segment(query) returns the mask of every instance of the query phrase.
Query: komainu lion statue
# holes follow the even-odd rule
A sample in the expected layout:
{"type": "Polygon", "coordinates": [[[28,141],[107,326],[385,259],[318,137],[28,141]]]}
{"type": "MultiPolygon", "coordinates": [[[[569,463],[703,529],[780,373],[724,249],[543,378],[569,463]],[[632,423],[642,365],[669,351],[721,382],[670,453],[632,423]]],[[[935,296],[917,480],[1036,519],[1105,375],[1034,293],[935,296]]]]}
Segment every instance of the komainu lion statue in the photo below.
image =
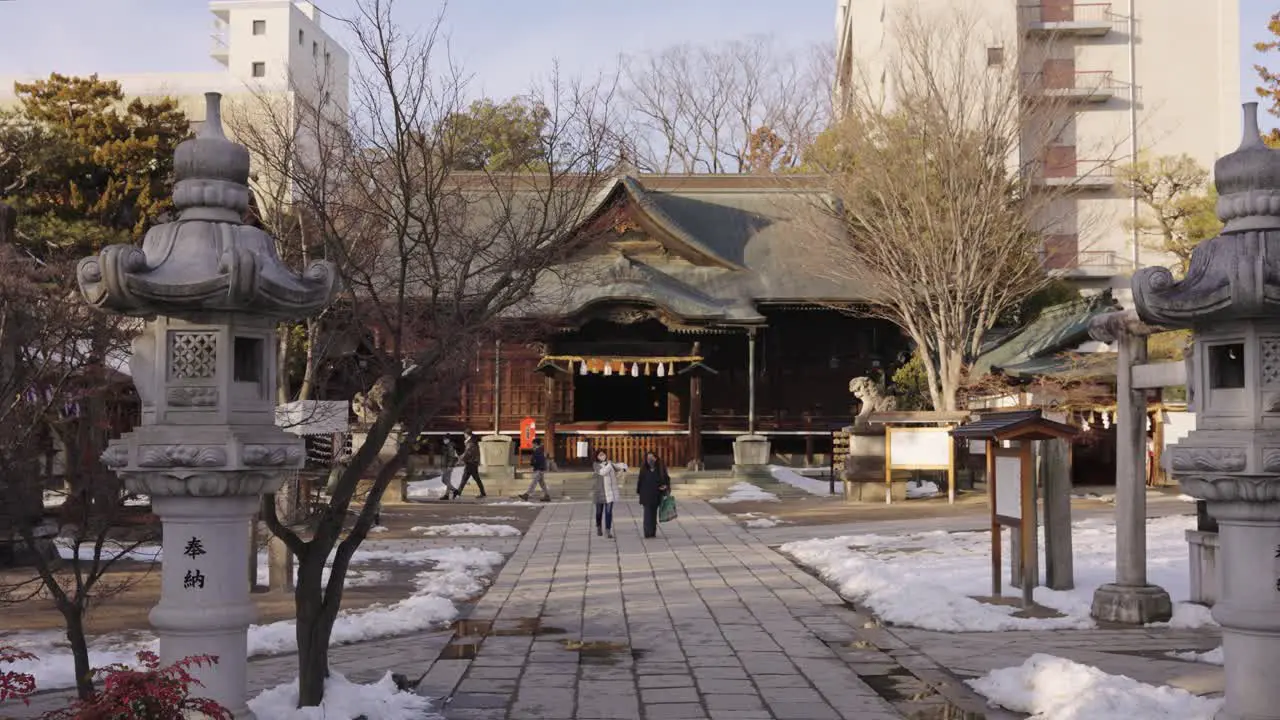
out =
{"type": "Polygon", "coordinates": [[[883,394],[879,385],[870,378],[863,376],[851,379],[849,383],[849,390],[861,403],[861,407],[853,422],[855,426],[867,425],[871,413],[893,411],[897,409],[896,398],[883,394]]]}
{"type": "Polygon", "coordinates": [[[361,425],[372,425],[376,420],[383,407],[383,401],[389,385],[388,380],[384,377],[377,380],[367,393],[356,393],[353,399],[353,408],[361,425]]]}

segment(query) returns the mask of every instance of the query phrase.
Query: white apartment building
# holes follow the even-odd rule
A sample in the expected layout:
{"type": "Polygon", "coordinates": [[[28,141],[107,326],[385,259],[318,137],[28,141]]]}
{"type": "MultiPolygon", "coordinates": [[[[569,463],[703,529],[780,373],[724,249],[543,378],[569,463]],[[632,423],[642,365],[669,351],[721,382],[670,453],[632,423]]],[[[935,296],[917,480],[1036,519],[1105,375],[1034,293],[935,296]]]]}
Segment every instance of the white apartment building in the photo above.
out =
{"type": "MultiPolygon", "coordinates": [[[[1137,156],[1188,155],[1210,171],[1216,158],[1235,149],[1240,141],[1240,55],[1239,0],[1119,0],[1115,2],[1074,2],[1070,0],[983,0],[972,4],[990,31],[984,36],[970,36],[977,63],[1015,51],[1026,92],[1052,92],[1073,102],[1070,126],[1040,159],[1044,183],[1073,186],[1071,205],[1046,241],[1046,264],[1085,288],[1128,287],[1128,277],[1136,267],[1169,263],[1169,257],[1150,249],[1151,239],[1125,227],[1141,209],[1113,177],[1112,168],[1137,156]]],[[[855,89],[892,103],[893,89],[884,72],[894,45],[894,18],[904,11],[941,12],[964,3],[953,0],[837,0],[837,99],[855,89]]]]}
{"type": "MultiPolygon", "coordinates": [[[[126,97],[173,97],[196,126],[205,119],[204,92],[221,92],[224,97],[224,108],[242,107],[251,113],[258,97],[279,97],[291,104],[299,97],[325,92],[336,116],[346,116],[349,97],[349,57],[347,51],[321,27],[322,13],[314,3],[297,0],[212,0],[208,5],[212,14],[210,55],[222,68],[211,72],[168,73],[164,72],[101,76],[119,82],[126,97]]],[[[13,82],[30,81],[39,77],[0,77],[0,106],[14,103],[13,82]]]]}

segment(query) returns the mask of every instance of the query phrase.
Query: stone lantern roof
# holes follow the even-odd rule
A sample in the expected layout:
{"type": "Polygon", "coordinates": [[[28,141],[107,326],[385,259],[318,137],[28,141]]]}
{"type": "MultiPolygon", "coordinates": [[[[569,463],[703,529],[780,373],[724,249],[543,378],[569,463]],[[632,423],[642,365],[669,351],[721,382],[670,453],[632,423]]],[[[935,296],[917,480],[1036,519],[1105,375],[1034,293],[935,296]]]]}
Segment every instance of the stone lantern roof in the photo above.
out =
{"type": "Polygon", "coordinates": [[[1219,193],[1216,212],[1225,225],[1220,235],[1201,243],[1194,249],[1186,277],[1177,282],[1169,270],[1162,267],[1143,268],[1133,275],[1132,288],[1139,316],[1146,322],[1171,327],[1182,327],[1228,320],[1273,317],[1280,311],[1280,152],[1266,147],[1261,138],[1257,116],[1257,103],[1244,104],[1244,132],[1240,148],[1215,162],[1215,185],[1219,193]]]}
{"type": "Polygon", "coordinates": [[[336,268],[329,261],[314,261],[299,275],[281,261],[272,236],[242,221],[249,204],[250,157],[246,148],[227,139],[222,129],[219,93],[206,93],[206,119],[197,135],[179,145],[175,152],[173,201],[180,213],[176,220],[149,229],[141,247],[117,245],[106,247],[99,256],[82,259],[76,271],[83,297],[97,307],[130,316],[192,318],[216,312],[285,319],[314,315],[330,302],[339,289],[336,268]]]}

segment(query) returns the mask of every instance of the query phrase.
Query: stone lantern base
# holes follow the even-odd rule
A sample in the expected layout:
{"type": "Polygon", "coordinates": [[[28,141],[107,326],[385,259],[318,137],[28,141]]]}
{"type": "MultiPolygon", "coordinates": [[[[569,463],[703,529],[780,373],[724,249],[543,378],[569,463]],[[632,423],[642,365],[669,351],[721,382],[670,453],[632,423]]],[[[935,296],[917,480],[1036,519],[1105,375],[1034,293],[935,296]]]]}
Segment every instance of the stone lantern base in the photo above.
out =
{"type": "Polygon", "coordinates": [[[1161,587],[1152,585],[1130,586],[1114,584],[1106,584],[1096,590],[1093,597],[1090,616],[1099,621],[1135,625],[1143,625],[1159,622],[1167,622],[1172,616],[1172,602],[1168,593],[1161,587]]]}

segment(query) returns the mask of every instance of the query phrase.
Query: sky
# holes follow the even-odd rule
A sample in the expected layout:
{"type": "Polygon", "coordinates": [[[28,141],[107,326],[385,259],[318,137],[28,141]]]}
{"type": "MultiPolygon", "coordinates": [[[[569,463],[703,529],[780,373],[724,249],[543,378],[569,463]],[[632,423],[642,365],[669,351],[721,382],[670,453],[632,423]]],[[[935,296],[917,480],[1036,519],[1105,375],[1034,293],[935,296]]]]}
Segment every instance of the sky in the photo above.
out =
{"type": "MultiPolygon", "coordinates": [[[[445,18],[452,53],[473,76],[475,93],[500,98],[524,92],[535,77],[546,77],[555,62],[569,75],[586,74],[615,67],[619,53],[637,54],[681,43],[710,44],[751,35],[771,35],[784,46],[834,42],[836,0],[452,0],[445,18]]],[[[0,48],[0,76],[63,74],[215,71],[221,67],[208,56],[212,18],[205,0],[0,0],[0,29],[5,32],[0,48]]],[[[1278,0],[1240,0],[1242,36],[1241,101],[1256,99],[1253,43],[1266,37],[1266,19],[1280,7],[1278,0]]],[[[398,0],[397,13],[407,27],[429,24],[440,6],[436,0],[398,0]]],[[[341,15],[352,10],[356,0],[323,0],[318,4],[328,12],[341,15]]],[[[1273,128],[1280,119],[1266,114],[1263,122],[1273,128]]],[[[337,22],[326,23],[332,33],[337,22]]]]}

